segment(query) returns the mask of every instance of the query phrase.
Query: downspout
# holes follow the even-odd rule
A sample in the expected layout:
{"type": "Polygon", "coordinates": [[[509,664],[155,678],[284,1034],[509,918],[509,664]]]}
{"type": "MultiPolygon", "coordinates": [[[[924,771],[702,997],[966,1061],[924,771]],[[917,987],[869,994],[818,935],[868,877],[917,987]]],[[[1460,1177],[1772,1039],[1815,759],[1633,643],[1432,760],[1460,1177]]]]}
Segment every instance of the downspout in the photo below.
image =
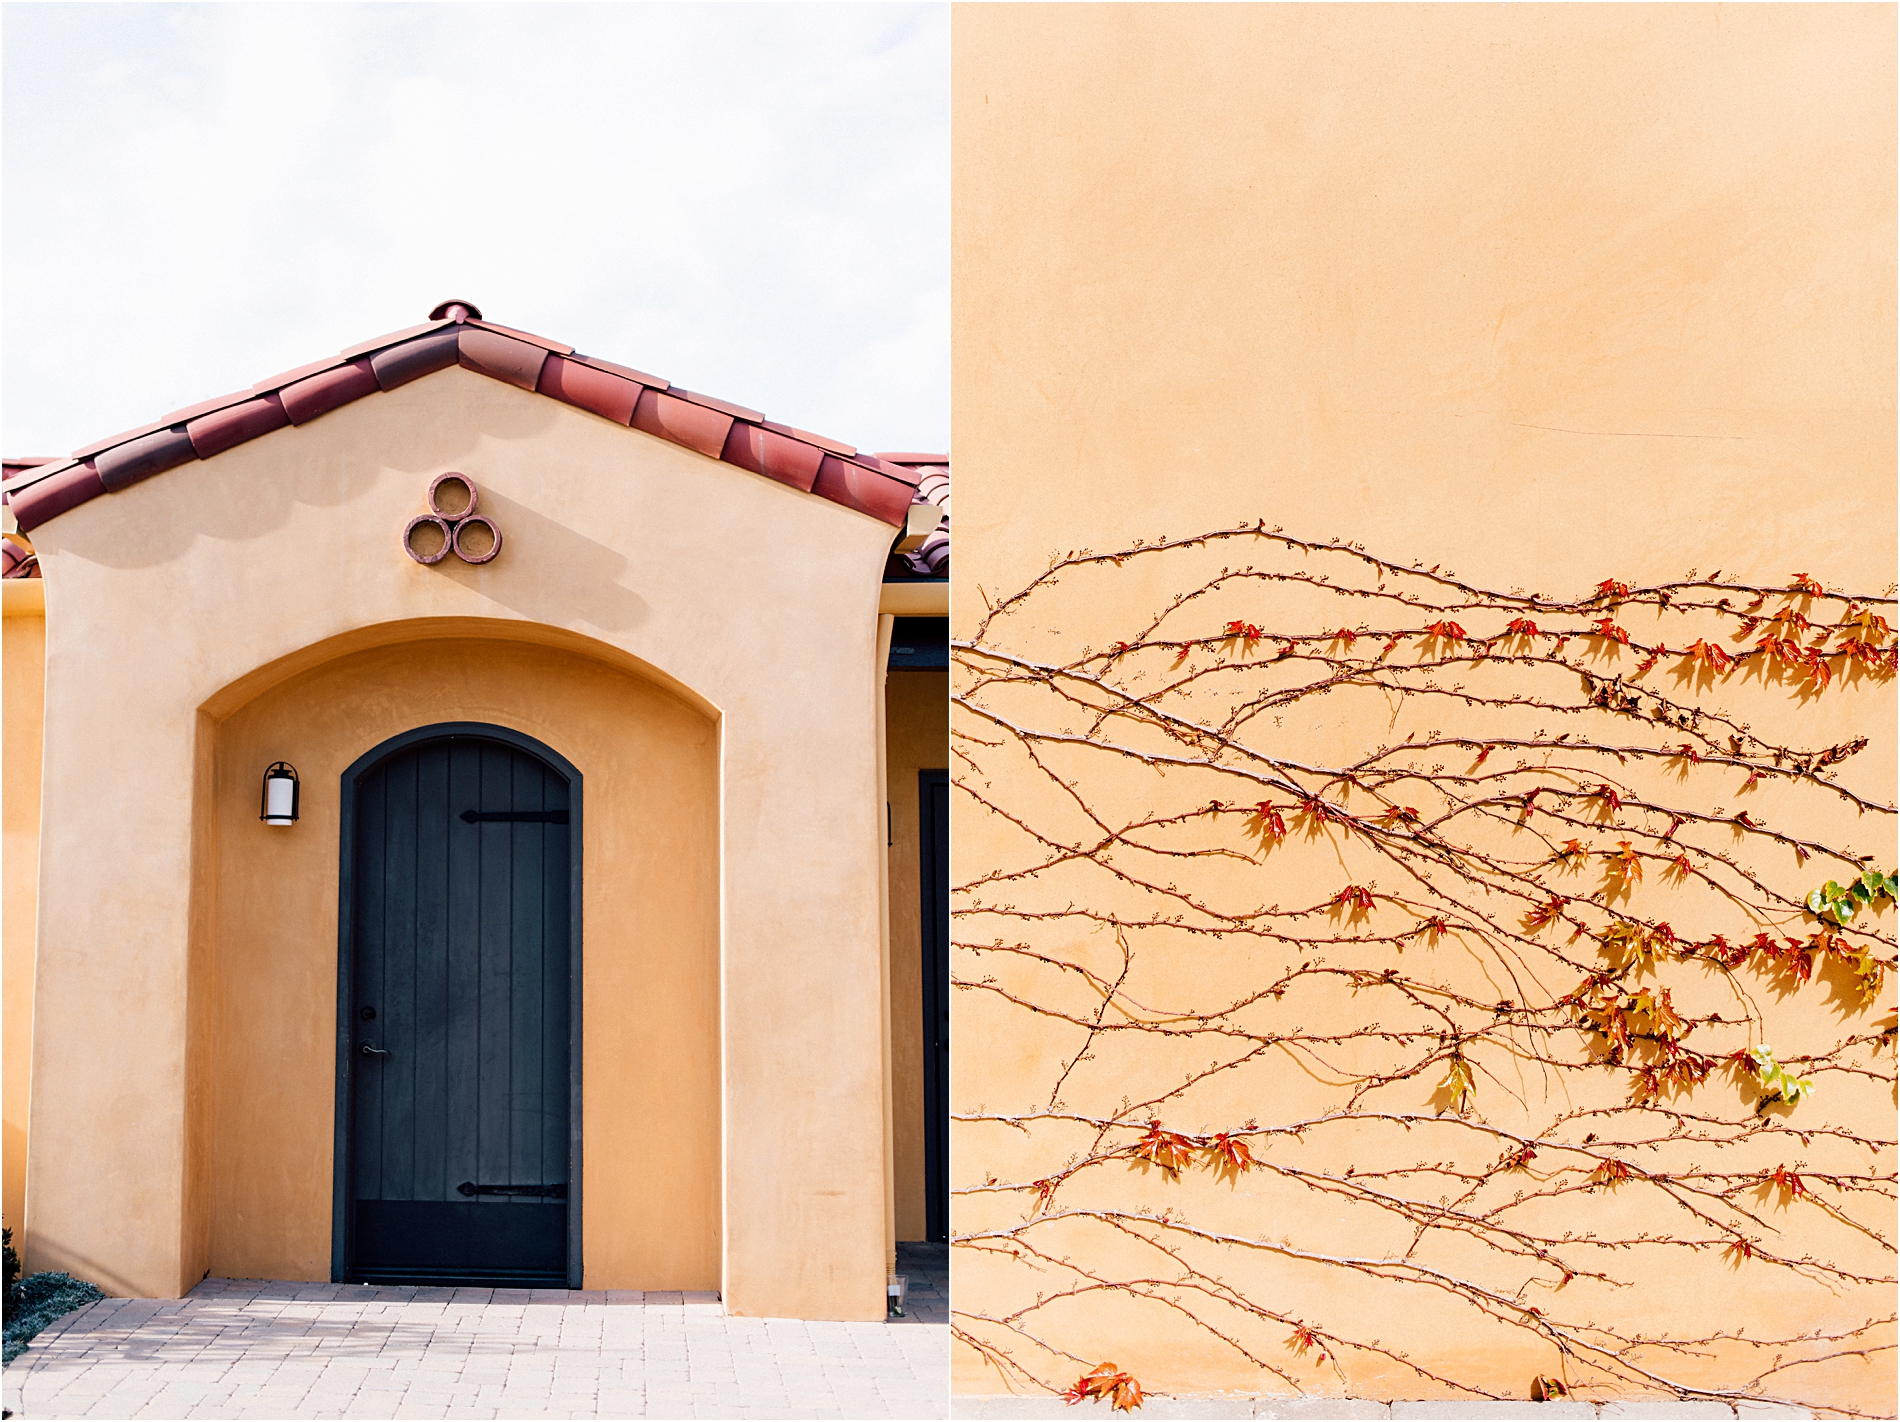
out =
{"type": "Polygon", "coordinates": [[[878,800],[880,808],[885,808],[884,833],[878,841],[881,870],[879,878],[881,953],[881,999],[885,1271],[887,1276],[896,1272],[895,1226],[894,1111],[892,1073],[891,1010],[891,946],[889,860],[890,824],[886,714],[886,684],[895,617],[881,612],[878,619],[875,708],[878,800]]]}

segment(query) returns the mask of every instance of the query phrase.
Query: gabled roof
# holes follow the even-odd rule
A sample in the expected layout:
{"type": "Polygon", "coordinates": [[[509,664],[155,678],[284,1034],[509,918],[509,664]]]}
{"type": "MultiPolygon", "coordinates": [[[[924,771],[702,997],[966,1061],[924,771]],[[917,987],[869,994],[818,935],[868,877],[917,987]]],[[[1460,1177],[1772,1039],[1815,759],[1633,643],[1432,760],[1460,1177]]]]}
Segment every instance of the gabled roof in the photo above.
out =
{"type": "Polygon", "coordinates": [[[936,457],[908,455],[888,460],[831,439],[767,420],[760,412],[677,387],[664,379],[576,352],[566,344],[484,321],[478,308],[463,300],[437,306],[427,323],[353,346],[336,356],[272,376],[250,388],[172,412],[157,422],[79,448],[69,459],[40,462],[6,460],[4,493],[21,529],[30,530],[75,507],[191,461],[208,458],[289,425],[303,425],[352,402],[455,365],[557,400],[902,527],[910,503],[924,501],[947,504],[947,470],[924,469],[907,462],[936,457]],[[921,500],[917,488],[925,472],[944,474],[945,494],[921,500]]]}

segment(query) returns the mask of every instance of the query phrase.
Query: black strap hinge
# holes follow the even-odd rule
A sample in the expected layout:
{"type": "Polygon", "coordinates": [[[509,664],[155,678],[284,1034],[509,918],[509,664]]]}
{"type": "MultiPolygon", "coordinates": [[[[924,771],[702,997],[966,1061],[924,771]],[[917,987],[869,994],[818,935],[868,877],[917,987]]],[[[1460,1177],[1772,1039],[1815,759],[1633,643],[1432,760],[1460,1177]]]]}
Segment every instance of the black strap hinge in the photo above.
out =
{"type": "Polygon", "coordinates": [[[456,1187],[458,1193],[465,1197],[484,1196],[505,1196],[565,1199],[567,1195],[567,1182],[544,1185],[526,1185],[476,1184],[466,1180],[456,1187]]]}

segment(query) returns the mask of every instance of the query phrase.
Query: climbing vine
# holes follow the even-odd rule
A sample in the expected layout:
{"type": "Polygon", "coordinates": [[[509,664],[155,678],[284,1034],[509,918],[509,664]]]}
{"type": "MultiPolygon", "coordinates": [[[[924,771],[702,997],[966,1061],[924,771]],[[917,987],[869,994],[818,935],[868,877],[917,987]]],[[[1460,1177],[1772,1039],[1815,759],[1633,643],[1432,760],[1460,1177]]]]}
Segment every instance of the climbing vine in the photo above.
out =
{"type": "Polygon", "coordinates": [[[1138,1407],[1145,1389],[1407,1396],[1761,1398],[1852,1415],[1892,1390],[1894,1340],[1894,787],[1856,771],[1871,727],[1892,730],[1893,597],[1832,590],[1806,571],[1769,584],[1698,575],[1642,586],[1609,577],[1576,598],[1494,588],[1260,524],[1059,557],[955,643],[959,873],[953,896],[957,1051],[953,1335],[1002,1385],[1138,1407]],[[1138,611],[1102,638],[1103,618],[1138,611]]]}

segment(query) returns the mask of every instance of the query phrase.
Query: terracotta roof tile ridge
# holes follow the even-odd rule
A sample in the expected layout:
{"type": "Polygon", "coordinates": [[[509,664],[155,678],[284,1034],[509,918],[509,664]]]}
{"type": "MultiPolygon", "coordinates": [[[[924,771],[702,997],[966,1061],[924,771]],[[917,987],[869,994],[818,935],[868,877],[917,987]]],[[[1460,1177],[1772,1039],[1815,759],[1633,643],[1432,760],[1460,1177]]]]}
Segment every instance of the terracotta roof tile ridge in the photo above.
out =
{"type": "Polygon", "coordinates": [[[856,455],[858,451],[856,447],[833,439],[769,420],[762,420],[761,423],[765,429],[812,444],[830,453],[849,458],[856,455]]]}
{"type": "Polygon", "coordinates": [[[888,462],[874,455],[858,452],[851,461],[914,490],[920,476],[917,471],[909,467],[888,462]]]}
{"type": "Polygon", "coordinates": [[[567,355],[567,359],[631,379],[650,388],[666,391],[671,388],[669,381],[604,359],[574,352],[567,355]]]}
{"type": "Polygon", "coordinates": [[[346,363],[350,357],[340,354],[283,371],[251,386],[251,394],[258,395],[277,390],[301,380],[346,363]]]}
{"type": "Polygon", "coordinates": [[[14,492],[28,488],[44,480],[82,463],[84,461],[68,457],[51,461],[24,472],[19,472],[4,481],[0,488],[9,499],[14,492]]]}
{"type": "MultiPolygon", "coordinates": [[[[113,492],[194,459],[207,459],[287,425],[301,425],[365,396],[385,391],[454,365],[556,400],[902,527],[921,475],[907,463],[857,450],[853,446],[770,421],[757,410],[673,386],[668,381],[604,360],[577,354],[570,345],[483,320],[474,304],[458,300],[439,304],[427,323],[351,346],[337,355],[281,372],[247,389],[176,410],[163,419],[80,448],[69,461],[51,461],[4,482],[23,529],[35,526],[98,495],[113,492]]],[[[915,461],[948,457],[904,456],[915,461]]]]}
{"type": "Polygon", "coordinates": [[[752,409],[673,385],[668,390],[673,395],[753,424],[761,424],[765,418],[763,413],[752,409]]]}
{"type": "Polygon", "coordinates": [[[245,390],[216,397],[173,411],[160,419],[102,440],[97,441],[74,450],[71,457],[78,459],[88,458],[107,449],[180,425],[199,415],[253,398],[253,391],[245,390]]]}
{"type": "Polygon", "coordinates": [[[539,346],[556,354],[571,355],[574,348],[564,343],[523,331],[471,317],[465,324],[539,346]]]}
{"type": "Polygon", "coordinates": [[[339,360],[347,360],[405,342],[419,336],[425,335],[456,323],[445,319],[431,321],[399,331],[354,344],[339,353],[339,360]]]}

